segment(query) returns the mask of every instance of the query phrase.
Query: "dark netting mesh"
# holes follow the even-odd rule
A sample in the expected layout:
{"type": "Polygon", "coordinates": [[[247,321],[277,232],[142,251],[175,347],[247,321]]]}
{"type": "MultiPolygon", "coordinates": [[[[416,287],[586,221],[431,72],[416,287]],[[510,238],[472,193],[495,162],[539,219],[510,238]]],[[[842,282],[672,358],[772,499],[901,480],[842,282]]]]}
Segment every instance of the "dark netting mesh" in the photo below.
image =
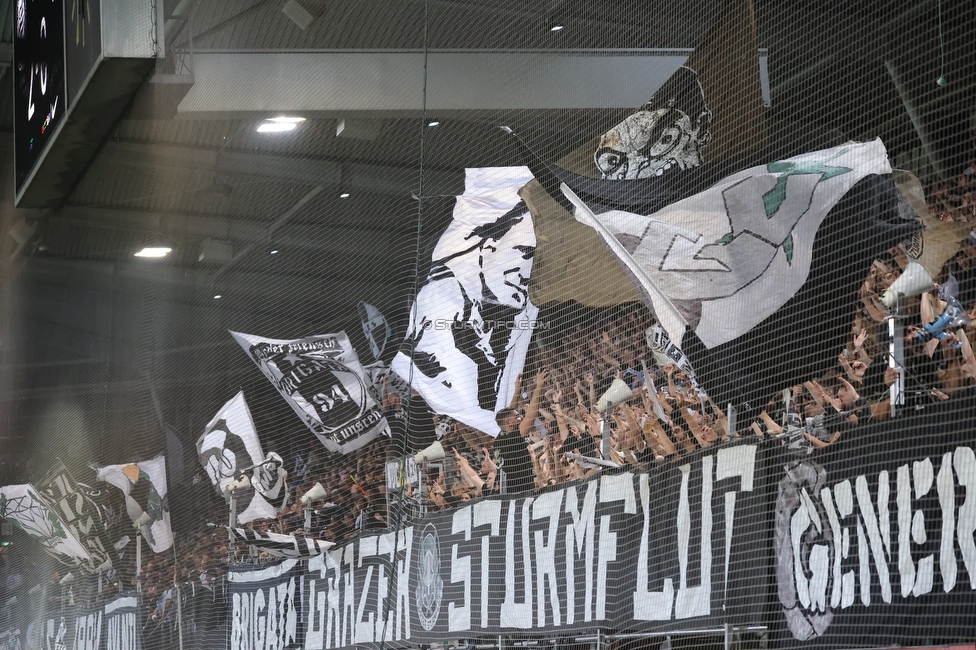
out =
{"type": "Polygon", "coordinates": [[[976,293],[976,115],[973,58],[976,5],[956,0],[777,2],[770,0],[599,1],[431,0],[140,0],[140,38],[151,37],[155,62],[133,96],[105,84],[83,91],[75,69],[97,22],[126,3],[103,0],[0,0],[0,109],[4,139],[0,269],[0,649],[87,650],[353,648],[791,648],[973,647],[976,582],[976,455],[973,443],[976,293]],[[86,128],[76,91],[113,118],[105,136],[63,165],[58,197],[21,189],[46,180],[28,166],[86,128]],[[68,113],[61,117],[45,86],[56,71],[23,57],[43,9],[66,25],[68,113]]]}

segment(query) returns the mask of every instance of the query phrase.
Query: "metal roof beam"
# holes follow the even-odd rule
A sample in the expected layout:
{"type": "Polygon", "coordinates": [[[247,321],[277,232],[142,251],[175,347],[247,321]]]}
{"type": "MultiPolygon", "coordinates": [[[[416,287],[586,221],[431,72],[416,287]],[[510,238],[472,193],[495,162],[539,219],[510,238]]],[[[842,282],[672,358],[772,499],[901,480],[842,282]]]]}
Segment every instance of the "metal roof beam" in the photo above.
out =
{"type": "MultiPolygon", "coordinates": [[[[337,187],[341,181],[345,189],[370,191],[382,194],[408,195],[417,190],[420,173],[418,167],[411,167],[354,163],[344,163],[305,157],[295,157],[229,150],[215,151],[207,149],[140,142],[106,142],[100,157],[100,162],[143,168],[172,168],[203,171],[213,174],[259,178],[271,178],[304,183],[317,186],[337,187]]],[[[458,195],[464,191],[464,171],[428,170],[424,170],[424,186],[426,195],[458,195]]]]}
{"type": "MultiPolygon", "coordinates": [[[[631,108],[642,105],[688,58],[689,49],[523,51],[378,51],[301,51],[279,52],[251,51],[195,51],[195,84],[177,108],[185,118],[246,113],[269,114],[280,111],[309,115],[367,111],[420,115],[425,106],[428,113],[448,111],[604,108],[631,108]]],[[[769,92],[768,67],[763,64],[762,93],[768,104],[769,92]]],[[[756,56],[765,59],[765,50],[756,56]]]]}

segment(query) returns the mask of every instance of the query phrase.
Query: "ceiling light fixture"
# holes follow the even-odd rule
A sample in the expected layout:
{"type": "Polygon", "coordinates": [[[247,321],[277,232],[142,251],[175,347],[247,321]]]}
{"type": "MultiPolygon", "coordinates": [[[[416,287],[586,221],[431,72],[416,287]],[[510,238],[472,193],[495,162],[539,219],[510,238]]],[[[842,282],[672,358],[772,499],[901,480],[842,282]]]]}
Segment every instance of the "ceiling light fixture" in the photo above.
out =
{"type": "Polygon", "coordinates": [[[435,127],[439,125],[441,121],[437,120],[432,120],[428,122],[427,126],[430,127],[435,127]]]}
{"type": "Polygon", "coordinates": [[[556,32],[562,30],[565,26],[561,24],[554,24],[550,29],[551,32],[556,32]]]}
{"type": "Polygon", "coordinates": [[[167,256],[172,250],[172,248],[164,246],[147,246],[134,254],[136,257],[151,258],[161,258],[167,256]]]}
{"type": "Polygon", "coordinates": [[[293,116],[276,116],[268,119],[258,125],[257,132],[262,133],[270,133],[287,132],[296,129],[298,125],[307,119],[303,117],[293,116]]]}
{"type": "Polygon", "coordinates": [[[213,296],[214,301],[215,300],[218,300],[222,298],[222,296],[221,294],[217,294],[213,296]]]}
{"type": "Polygon", "coordinates": [[[297,123],[287,123],[265,122],[258,125],[257,130],[258,133],[272,133],[287,132],[295,130],[297,127],[297,123]]]}
{"type": "Polygon", "coordinates": [[[277,249],[273,249],[269,251],[269,255],[275,255],[279,254],[280,251],[277,249]]]}
{"type": "Polygon", "coordinates": [[[340,192],[339,198],[347,198],[351,195],[350,194],[349,192],[342,192],[341,194],[340,192]]]}

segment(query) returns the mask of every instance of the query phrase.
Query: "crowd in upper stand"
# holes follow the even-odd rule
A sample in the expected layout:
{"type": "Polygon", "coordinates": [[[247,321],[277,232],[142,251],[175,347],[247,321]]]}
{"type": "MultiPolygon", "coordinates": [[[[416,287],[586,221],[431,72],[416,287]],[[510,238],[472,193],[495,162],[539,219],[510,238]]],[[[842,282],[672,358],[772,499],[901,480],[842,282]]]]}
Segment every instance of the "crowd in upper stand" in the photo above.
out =
{"type": "MultiPolygon", "coordinates": [[[[313,503],[309,536],[339,543],[364,531],[383,530],[396,523],[390,512],[419,517],[426,510],[444,509],[503,490],[509,493],[586,478],[608,465],[647,470],[732,439],[755,436],[794,448],[799,455],[813,452],[855,432],[859,423],[890,417],[888,393],[898,374],[888,363],[885,311],[880,298],[909,263],[904,249],[898,245],[871,266],[852,312],[851,334],[844,348],[824,353],[836,356],[836,364],[823,375],[789,388],[769,401],[755,422],[739,422],[737,431],[728,431],[727,415],[710,401],[687,371],[674,365],[659,365],[648,346],[646,333],[656,322],[642,304],[576,311],[572,324],[531,348],[512,403],[498,418],[503,435],[496,439],[461,423],[432,413],[416,393],[405,400],[391,389],[381,396],[393,433],[343,457],[312,449],[304,457],[307,473],[291,477],[293,499],[277,519],[250,523],[255,530],[289,533],[305,531],[305,516],[298,497],[320,481],[327,496],[313,503]],[[439,438],[447,458],[423,467],[418,484],[403,484],[388,497],[386,463],[420,451],[439,438]],[[595,404],[614,378],[624,381],[633,393],[632,399],[615,407],[608,418],[609,449],[604,457],[602,416],[595,404]]],[[[976,327],[976,240],[970,235],[936,280],[936,288],[903,304],[906,321],[904,384],[909,403],[943,400],[976,381],[976,362],[971,345],[976,327]],[[958,310],[941,331],[930,325],[951,308],[958,310]]],[[[171,558],[156,556],[145,566],[144,589],[156,599],[151,608],[158,617],[165,611],[166,589],[176,581],[192,581],[207,587],[222,574],[230,549],[224,528],[203,528],[188,537],[177,536],[176,566],[171,558]]],[[[930,188],[929,209],[941,219],[976,222],[976,162],[953,182],[930,188]]],[[[208,514],[210,523],[226,523],[227,510],[216,507],[208,514]]],[[[234,560],[254,560],[254,554],[238,543],[234,560]]]]}

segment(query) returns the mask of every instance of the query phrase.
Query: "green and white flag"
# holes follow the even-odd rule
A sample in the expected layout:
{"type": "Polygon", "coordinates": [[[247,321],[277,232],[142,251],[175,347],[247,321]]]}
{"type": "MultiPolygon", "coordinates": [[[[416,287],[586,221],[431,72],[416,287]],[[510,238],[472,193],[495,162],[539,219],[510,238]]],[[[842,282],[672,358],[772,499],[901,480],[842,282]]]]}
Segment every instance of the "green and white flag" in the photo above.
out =
{"type": "Polygon", "coordinates": [[[70,529],[54,509],[50,507],[31,484],[0,486],[0,516],[20,528],[40,543],[45,550],[64,564],[75,566],[88,570],[94,570],[94,561],[84,546],[72,533],[70,529]]]}
{"type": "Polygon", "coordinates": [[[124,492],[127,513],[134,526],[141,532],[155,553],[166,551],[173,545],[173,535],[167,498],[168,491],[164,456],[157,456],[151,460],[121,465],[111,465],[96,469],[98,479],[111,484],[124,492]]]}
{"type": "Polygon", "coordinates": [[[597,215],[567,187],[563,189],[576,208],[576,219],[595,229],[642,289],[670,340],[680,347],[687,328],[694,331],[707,349],[735,340],[766,319],[797,293],[810,271],[815,235],[828,212],[864,176],[891,174],[886,151],[880,139],[866,143],[851,143],[746,169],[725,178],[706,190],[645,216],[615,209],[597,215]]]}

